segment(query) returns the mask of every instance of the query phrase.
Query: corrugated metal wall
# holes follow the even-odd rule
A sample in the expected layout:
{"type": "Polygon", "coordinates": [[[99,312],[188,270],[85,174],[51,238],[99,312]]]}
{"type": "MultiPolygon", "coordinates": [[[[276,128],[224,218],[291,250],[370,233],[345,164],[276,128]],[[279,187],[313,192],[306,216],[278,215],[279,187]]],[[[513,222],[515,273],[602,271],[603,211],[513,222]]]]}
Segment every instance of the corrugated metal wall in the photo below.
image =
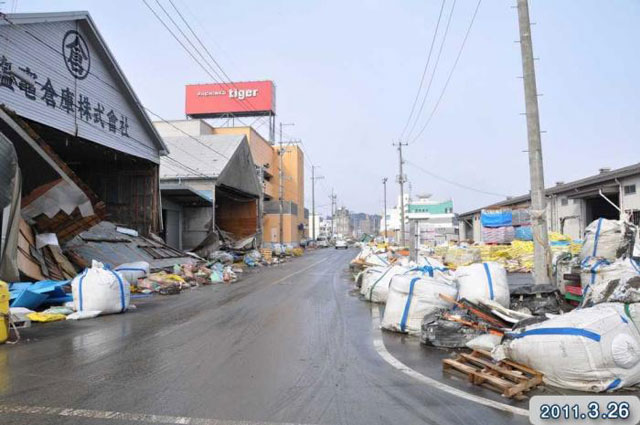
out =
{"type": "Polygon", "coordinates": [[[124,86],[114,73],[97,41],[81,21],[68,21],[19,25],[13,26],[5,23],[0,26],[0,95],[0,101],[22,116],[102,145],[158,163],[159,159],[158,148],[148,127],[141,118],[141,110],[125,92],[124,86]],[[88,58],[83,64],[89,67],[89,74],[83,79],[76,79],[67,68],[63,48],[65,33],[77,30],[88,45],[88,58]],[[13,71],[25,76],[29,75],[35,85],[25,84],[23,80],[11,76],[8,71],[13,71]],[[107,115],[111,110],[115,118],[111,127],[107,115]],[[64,93],[71,93],[71,98],[67,104],[64,100],[64,93]]]}

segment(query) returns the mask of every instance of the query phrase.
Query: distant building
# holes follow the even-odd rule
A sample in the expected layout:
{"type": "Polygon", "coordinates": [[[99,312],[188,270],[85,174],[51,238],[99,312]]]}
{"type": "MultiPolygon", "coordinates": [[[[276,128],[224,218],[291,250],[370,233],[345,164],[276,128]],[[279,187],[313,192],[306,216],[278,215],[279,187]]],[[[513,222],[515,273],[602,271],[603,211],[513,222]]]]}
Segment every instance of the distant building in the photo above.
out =
{"type": "Polygon", "coordinates": [[[351,221],[350,216],[349,210],[344,207],[341,207],[336,210],[334,214],[334,221],[335,219],[334,228],[334,235],[340,235],[346,237],[350,237],[352,233],[351,221]]]}
{"type": "Polygon", "coordinates": [[[357,213],[355,214],[351,214],[351,218],[352,236],[358,239],[365,234],[372,235],[376,235],[379,231],[381,216],[379,215],[371,215],[363,213],[357,213]]]}
{"type": "MultiPolygon", "coordinates": [[[[431,199],[431,195],[418,195],[414,200],[406,193],[404,199],[405,221],[405,240],[409,242],[411,224],[416,223],[420,244],[436,245],[451,240],[458,240],[458,222],[452,200],[438,201],[431,199]]],[[[400,241],[401,223],[400,197],[398,197],[398,205],[387,210],[387,216],[380,221],[380,232],[383,233],[385,228],[385,220],[387,223],[388,237],[395,241],[400,241]]]]}

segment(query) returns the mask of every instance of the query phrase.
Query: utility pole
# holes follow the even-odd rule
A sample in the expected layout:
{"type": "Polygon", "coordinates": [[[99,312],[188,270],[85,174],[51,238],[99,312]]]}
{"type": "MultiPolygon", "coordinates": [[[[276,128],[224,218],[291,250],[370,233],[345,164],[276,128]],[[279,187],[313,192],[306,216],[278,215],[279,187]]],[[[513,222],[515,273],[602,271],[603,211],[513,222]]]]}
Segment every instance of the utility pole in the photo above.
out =
{"type": "Polygon", "coordinates": [[[386,192],[387,194],[386,188],[386,184],[388,179],[386,177],[382,179],[382,180],[384,188],[384,240],[386,243],[387,239],[387,205],[386,192]]]}
{"type": "Polygon", "coordinates": [[[333,237],[334,233],[335,219],[335,205],[337,197],[334,193],[334,191],[332,187],[332,192],[330,196],[331,204],[331,235],[329,236],[333,237]]]}
{"type": "Polygon", "coordinates": [[[541,141],[538,103],[529,13],[528,0],[517,0],[519,27],[526,109],[531,195],[531,221],[534,245],[534,276],[535,284],[550,284],[550,257],[548,253],[548,233],[546,217],[546,204],[541,141]]]}
{"type": "Polygon", "coordinates": [[[325,178],[322,176],[315,176],[315,170],[316,166],[312,165],[311,168],[312,174],[311,178],[312,184],[312,240],[316,240],[315,225],[316,218],[315,207],[315,181],[318,180],[325,178]]]}
{"type": "MultiPolygon", "coordinates": [[[[403,171],[403,164],[402,147],[408,144],[398,141],[397,145],[399,156],[399,171],[398,182],[400,186],[400,197],[401,219],[401,247],[406,247],[405,222],[404,197],[404,187],[405,179],[403,171]]],[[[397,144],[392,144],[395,146],[397,144]]]]}
{"type": "Polygon", "coordinates": [[[282,130],[284,125],[295,125],[292,123],[283,124],[281,121],[278,126],[280,131],[279,136],[279,147],[278,151],[279,161],[279,244],[283,244],[283,225],[284,191],[284,182],[283,159],[284,152],[283,145],[283,134],[282,130]]]}

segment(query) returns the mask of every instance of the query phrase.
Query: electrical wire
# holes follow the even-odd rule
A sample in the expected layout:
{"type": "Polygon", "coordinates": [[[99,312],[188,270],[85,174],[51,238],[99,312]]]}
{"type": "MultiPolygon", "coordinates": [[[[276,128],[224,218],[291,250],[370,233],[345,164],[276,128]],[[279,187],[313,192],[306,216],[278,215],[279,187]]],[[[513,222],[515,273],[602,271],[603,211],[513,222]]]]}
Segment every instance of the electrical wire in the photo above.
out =
{"type": "MultiPolygon", "coordinates": [[[[214,67],[204,57],[200,51],[186,35],[175,21],[170,16],[158,0],[156,1],[165,13],[187,41],[198,53],[209,67],[218,75],[220,82],[227,90],[230,86],[237,90],[239,90],[237,86],[232,81],[218,62],[204,45],[173,2],[171,2],[173,7],[194,36],[197,39],[228,81],[227,83],[216,71],[214,67]]],[[[146,0],[142,0],[149,9],[162,24],[199,65],[214,81],[218,81],[211,74],[193,55],[171,30],[164,20],[150,7],[146,0]]],[[[245,99],[246,104],[238,101],[235,102],[244,109],[249,112],[255,109],[255,108],[250,99],[245,99]]]]}
{"type": "Polygon", "coordinates": [[[447,37],[452,19],[456,3],[456,0],[453,0],[451,9],[450,10],[445,29],[436,58],[429,82],[424,96],[421,103],[420,108],[410,129],[406,139],[410,139],[421,116],[425,105],[432,87],[433,82],[440,60],[441,56],[447,37]]]}
{"type": "Polygon", "coordinates": [[[455,186],[472,191],[488,195],[497,196],[505,198],[509,198],[509,195],[493,192],[483,190],[472,187],[443,177],[435,173],[431,172],[416,164],[405,159],[405,163],[412,166],[417,169],[432,177],[455,186]]]}
{"type": "MultiPolygon", "coordinates": [[[[136,99],[134,99],[138,106],[142,108],[154,116],[161,121],[167,124],[204,147],[221,156],[227,160],[229,157],[204,143],[200,140],[181,129],[149,108],[143,105],[136,99]]],[[[46,42],[27,30],[15,24],[2,13],[0,16],[13,27],[27,34],[45,46],[58,54],[63,54],[46,42]]],[[[150,6],[145,0],[142,0],[154,15],[199,65],[206,71],[203,66],[171,30],[157,13],[150,6]]],[[[204,177],[211,177],[208,175],[204,174],[173,158],[166,156],[168,160],[197,175],[204,177]]],[[[190,30],[210,56],[220,68],[222,73],[228,78],[228,76],[209,52],[190,26],[190,30]]],[[[89,73],[114,91],[120,93],[118,89],[89,70],[89,73]]],[[[307,158],[312,165],[313,163],[306,150],[301,149],[303,156],[307,158]]],[[[177,9],[175,4],[171,3],[186,24],[189,25],[177,9]]],[[[43,66],[55,72],[55,69],[49,65],[43,62],[43,66]]],[[[132,139],[142,145],[142,142],[130,136],[131,140],[132,139]]],[[[239,117],[238,119],[242,124],[247,125],[239,117]]],[[[131,145],[130,148],[139,148],[139,146],[131,145]]],[[[168,14],[166,10],[160,5],[164,12],[168,14]]],[[[199,159],[191,155],[190,155],[193,159],[199,159]]],[[[210,76],[215,79],[207,70],[207,72],[210,76]]],[[[183,152],[188,153],[182,149],[178,149],[183,152]]],[[[177,26],[174,20],[171,21],[177,26]]],[[[7,37],[7,42],[11,42],[7,37]]],[[[184,32],[180,32],[185,36],[184,32]]],[[[303,144],[301,140],[299,144],[303,144]]],[[[292,136],[286,135],[290,138],[292,136]]]]}
{"type": "Polygon", "coordinates": [[[217,81],[215,77],[211,73],[194,55],[177,36],[169,27],[165,22],[152,7],[148,4],[146,0],[142,0],[146,6],[171,35],[183,48],[200,67],[215,81],[217,81]]]}
{"type": "MultiPolygon", "coordinates": [[[[225,80],[222,78],[218,72],[214,69],[201,52],[194,44],[188,36],[184,32],[167,11],[159,0],[155,0],[158,5],[184,38],[194,50],[211,69],[221,82],[225,80]]],[[[176,10],[175,6],[171,1],[171,3],[176,10]]],[[[182,18],[182,16],[178,11],[178,13],[182,18]]]]}
{"type": "MultiPolygon", "coordinates": [[[[229,159],[229,157],[207,145],[178,127],[143,105],[134,96],[133,100],[139,107],[147,111],[155,116],[163,122],[171,126],[191,139],[220,156],[229,159]]],[[[17,25],[9,19],[7,18],[5,14],[0,14],[0,17],[16,29],[23,32],[50,49],[63,57],[63,53],[59,51],[27,30],[17,25]]],[[[66,78],[63,74],[58,71],[49,64],[41,60],[34,53],[27,51],[22,51],[40,62],[42,66],[66,78]]],[[[89,70],[89,73],[110,88],[119,95],[123,93],[118,89],[89,70]]],[[[9,43],[13,43],[8,37],[2,37],[9,43]]],[[[139,150],[139,146],[131,145],[132,148],[139,150]]],[[[144,145],[141,141],[129,136],[134,140],[144,145]]]]}
{"type": "MultiPolygon", "coordinates": [[[[219,81],[227,90],[231,87],[239,90],[235,84],[224,70],[218,61],[217,61],[175,4],[170,0],[171,5],[192,34],[224,76],[230,82],[225,82],[215,68],[204,56],[180,27],[158,0],[155,0],[166,15],[173,24],[192,47],[209,67],[216,75],[220,81],[219,81]]],[[[202,64],[180,40],[174,32],[169,27],[166,23],[145,0],[142,0],[147,7],[173,37],[194,60],[214,81],[218,81],[202,64]]],[[[251,111],[256,109],[250,99],[245,99],[247,103],[235,102],[246,111],[251,111]]],[[[234,119],[238,119],[239,122],[245,126],[250,126],[239,118],[231,114],[234,119]]],[[[259,126],[257,128],[264,124],[264,122],[259,126]]]]}
{"type": "Polygon", "coordinates": [[[403,140],[404,135],[413,115],[417,103],[423,86],[425,77],[427,73],[433,49],[436,39],[442,16],[446,0],[442,0],[442,4],[441,5],[437,22],[430,45],[427,58],[420,81],[418,89],[414,100],[412,105],[411,110],[404,127],[401,133],[400,140],[403,140]]]}
{"type": "Polygon", "coordinates": [[[483,0],[478,0],[477,4],[470,22],[468,27],[455,60],[436,103],[427,120],[417,135],[412,139],[410,143],[414,143],[421,136],[428,126],[433,118],[448,86],[454,72],[458,63],[468,38],[471,30],[476,18],[479,8],[483,0]]]}

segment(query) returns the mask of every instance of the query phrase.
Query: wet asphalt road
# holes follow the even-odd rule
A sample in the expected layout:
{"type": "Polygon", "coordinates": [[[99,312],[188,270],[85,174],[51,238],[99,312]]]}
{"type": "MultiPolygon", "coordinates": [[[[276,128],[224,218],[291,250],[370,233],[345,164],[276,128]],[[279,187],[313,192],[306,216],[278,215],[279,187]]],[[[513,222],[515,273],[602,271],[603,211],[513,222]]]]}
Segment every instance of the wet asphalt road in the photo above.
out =
{"type": "MultiPolygon", "coordinates": [[[[24,330],[21,344],[0,346],[0,424],[117,424],[152,423],[254,424],[268,423],[323,424],[477,424],[528,423],[528,419],[459,398],[419,382],[388,365],[374,349],[371,307],[352,293],[347,266],[357,251],[327,249],[309,253],[288,263],[247,274],[237,284],[198,288],[176,296],[160,296],[134,302],[138,308],[131,312],[78,322],[58,322],[24,330]],[[9,407],[23,413],[6,413],[9,407]],[[169,415],[169,419],[150,415],[169,415]]],[[[384,342],[390,353],[417,371],[447,380],[441,373],[440,359],[444,353],[423,348],[413,339],[385,333],[384,342]]],[[[469,385],[462,381],[453,383],[462,389],[469,385]]],[[[487,392],[486,396],[503,402],[500,397],[487,392]]]]}

